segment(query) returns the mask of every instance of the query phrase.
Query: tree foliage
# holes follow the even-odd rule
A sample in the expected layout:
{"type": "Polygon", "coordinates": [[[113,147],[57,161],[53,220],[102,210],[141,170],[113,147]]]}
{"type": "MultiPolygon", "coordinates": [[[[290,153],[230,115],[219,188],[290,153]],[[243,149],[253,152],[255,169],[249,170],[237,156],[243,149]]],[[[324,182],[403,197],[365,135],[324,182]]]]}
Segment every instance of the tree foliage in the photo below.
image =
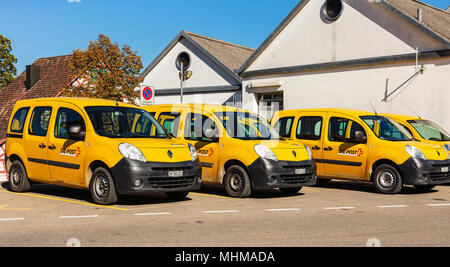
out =
{"type": "Polygon", "coordinates": [[[85,51],[78,49],[73,52],[73,56],[69,66],[75,73],[73,78],[80,82],[75,82],[62,92],[63,96],[101,98],[122,101],[128,101],[133,103],[140,93],[134,91],[141,81],[139,74],[143,66],[141,60],[136,51],[132,51],[130,47],[125,44],[121,49],[117,43],[112,43],[110,37],[100,34],[95,42],[91,41],[89,47],[85,51]]]}
{"type": "Polygon", "coordinates": [[[7,38],[0,34],[0,89],[8,85],[12,81],[14,80],[14,76],[17,74],[17,70],[14,64],[17,63],[17,60],[11,52],[12,50],[11,41],[7,38]]]}

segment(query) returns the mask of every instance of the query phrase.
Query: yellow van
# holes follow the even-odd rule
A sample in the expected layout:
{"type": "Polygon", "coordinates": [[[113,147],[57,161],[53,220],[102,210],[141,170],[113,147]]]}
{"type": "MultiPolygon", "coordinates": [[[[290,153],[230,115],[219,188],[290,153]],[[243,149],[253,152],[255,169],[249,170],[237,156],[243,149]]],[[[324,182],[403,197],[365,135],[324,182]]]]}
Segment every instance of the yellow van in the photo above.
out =
{"type": "Polygon", "coordinates": [[[10,179],[10,190],[17,192],[27,192],[30,188],[30,182],[40,182],[90,190],[93,199],[97,204],[107,205],[117,202],[119,194],[144,194],[152,192],[165,192],[169,198],[182,199],[191,191],[201,188],[201,169],[194,147],[185,142],[171,138],[160,124],[150,114],[132,105],[107,100],[74,98],[50,98],[19,101],[15,104],[7,130],[6,149],[6,164],[10,179]]]}
{"type": "Polygon", "coordinates": [[[439,145],[450,151],[450,134],[437,124],[429,120],[417,117],[404,115],[394,114],[382,114],[394,120],[403,126],[418,141],[434,145],[439,145]]]}
{"type": "Polygon", "coordinates": [[[154,115],[167,131],[175,137],[186,141],[195,146],[202,168],[202,183],[220,184],[225,186],[228,195],[239,198],[249,197],[253,189],[260,189],[277,188],[281,191],[288,194],[296,194],[304,185],[314,185],[316,181],[316,168],[311,156],[311,152],[305,145],[291,141],[281,140],[275,130],[263,119],[258,116],[247,111],[231,107],[217,105],[195,104],[185,104],[181,105],[159,105],[142,107],[147,111],[154,115]]]}
{"type": "Polygon", "coordinates": [[[420,190],[428,190],[439,184],[450,182],[450,155],[443,147],[414,141],[413,137],[403,127],[393,120],[384,116],[369,112],[340,109],[307,109],[305,110],[291,110],[277,112],[272,119],[272,123],[282,137],[301,142],[309,146],[317,165],[317,170],[320,184],[336,179],[372,181],[376,189],[381,193],[392,194],[399,193],[404,185],[413,185],[420,190]]]}

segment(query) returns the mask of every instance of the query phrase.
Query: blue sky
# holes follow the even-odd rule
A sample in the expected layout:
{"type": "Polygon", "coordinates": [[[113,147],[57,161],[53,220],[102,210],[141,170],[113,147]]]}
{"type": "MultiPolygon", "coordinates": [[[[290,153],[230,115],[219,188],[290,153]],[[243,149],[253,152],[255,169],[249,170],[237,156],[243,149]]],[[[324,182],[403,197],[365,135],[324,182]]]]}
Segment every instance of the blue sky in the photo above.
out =
{"type": "MultiPolygon", "coordinates": [[[[90,40],[96,40],[98,35],[102,33],[110,36],[114,42],[131,46],[141,57],[145,68],[181,30],[185,30],[254,48],[259,46],[300,0],[192,0],[188,1],[176,0],[18,0],[0,0],[1,19],[0,28],[0,33],[12,41],[13,53],[18,59],[16,66],[19,74],[30,64],[38,58],[69,54],[77,48],[86,49],[90,40]]],[[[444,9],[450,5],[450,0],[425,0],[424,2],[444,9]]]]}

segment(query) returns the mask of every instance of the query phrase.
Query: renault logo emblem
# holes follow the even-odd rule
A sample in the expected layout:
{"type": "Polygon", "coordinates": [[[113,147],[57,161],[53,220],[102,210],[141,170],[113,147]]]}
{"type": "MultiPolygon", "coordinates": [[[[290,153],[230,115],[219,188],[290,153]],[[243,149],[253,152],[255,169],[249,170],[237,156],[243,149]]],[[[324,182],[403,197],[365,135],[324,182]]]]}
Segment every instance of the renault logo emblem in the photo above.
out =
{"type": "Polygon", "coordinates": [[[169,149],[167,153],[170,158],[174,157],[173,156],[173,154],[169,149]]]}
{"type": "Polygon", "coordinates": [[[297,153],[294,151],[292,151],[292,152],[295,158],[296,156],[297,158],[297,153]]]}
{"type": "Polygon", "coordinates": [[[437,152],[438,156],[441,156],[440,152],[438,150],[437,152]]]}

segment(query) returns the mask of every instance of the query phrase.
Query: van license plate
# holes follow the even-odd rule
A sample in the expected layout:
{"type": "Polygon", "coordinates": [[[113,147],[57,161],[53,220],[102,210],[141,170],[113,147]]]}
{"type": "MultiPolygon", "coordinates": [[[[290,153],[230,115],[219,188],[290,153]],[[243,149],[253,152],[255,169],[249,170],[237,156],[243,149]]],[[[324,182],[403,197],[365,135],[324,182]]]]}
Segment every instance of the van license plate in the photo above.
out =
{"type": "Polygon", "coordinates": [[[449,167],[443,167],[442,169],[441,167],[441,172],[444,173],[450,172],[449,171],[449,167]]]}
{"type": "Polygon", "coordinates": [[[306,169],[296,169],[295,172],[295,174],[300,175],[306,174],[306,169]]]}
{"type": "Polygon", "coordinates": [[[182,177],[183,175],[183,171],[169,171],[168,174],[169,177],[182,177]]]}

